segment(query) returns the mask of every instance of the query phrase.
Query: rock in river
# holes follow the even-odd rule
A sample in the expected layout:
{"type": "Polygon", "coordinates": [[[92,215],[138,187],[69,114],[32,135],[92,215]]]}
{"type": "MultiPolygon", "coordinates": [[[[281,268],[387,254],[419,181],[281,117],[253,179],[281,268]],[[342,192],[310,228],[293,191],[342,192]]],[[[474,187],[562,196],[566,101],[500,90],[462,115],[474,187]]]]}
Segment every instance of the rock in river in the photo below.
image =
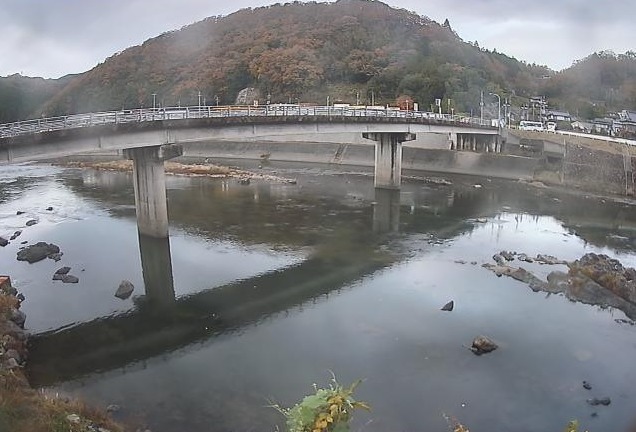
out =
{"type": "Polygon", "coordinates": [[[79,282],[79,278],[75,276],[68,274],[63,274],[61,279],[63,283],[77,283],[79,282]]]}
{"type": "Polygon", "coordinates": [[[0,237],[0,246],[2,247],[6,246],[9,242],[9,241],[2,237],[0,237]]]}
{"type": "Polygon", "coordinates": [[[451,301],[447,303],[440,309],[443,311],[452,311],[454,308],[454,301],[451,301]]]}
{"type": "Polygon", "coordinates": [[[52,255],[57,254],[61,251],[58,246],[51,243],[40,242],[29,246],[17,252],[17,261],[26,261],[30,263],[34,263],[42,260],[52,255]]]}
{"type": "Polygon", "coordinates": [[[129,298],[132,293],[134,289],[134,285],[129,281],[127,280],[123,280],[120,284],[114,296],[123,300],[129,298]]]}
{"type": "Polygon", "coordinates": [[[482,355],[482,354],[491,352],[497,349],[498,345],[490,339],[484,336],[478,336],[473,340],[471,348],[470,348],[473,353],[477,355],[482,355]]]}
{"type": "Polygon", "coordinates": [[[38,221],[34,219],[30,220],[26,222],[26,226],[32,226],[38,223],[38,221]]]}
{"type": "Polygon", "coordinates": [[[66,266],[64,266],[57,270],[56,270],[55,274],[63,275],[68,274],[71,269],[70,267],[66,266]]]}

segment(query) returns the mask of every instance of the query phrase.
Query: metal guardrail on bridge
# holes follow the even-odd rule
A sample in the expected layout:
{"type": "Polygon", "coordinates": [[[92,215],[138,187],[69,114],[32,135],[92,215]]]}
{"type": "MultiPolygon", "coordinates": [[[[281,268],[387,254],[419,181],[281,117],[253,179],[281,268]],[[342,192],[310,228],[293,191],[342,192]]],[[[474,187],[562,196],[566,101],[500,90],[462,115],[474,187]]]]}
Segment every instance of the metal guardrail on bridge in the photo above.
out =
{"type": "Polygon", "coordinates": [[[308,106],[279,104],[259,106],[201,106],[135,109],[81,114],[28,120],[4,124],[0,124],[0,138],[12,137],[60,130],[82,128],[104,125],[187,119],[241,117],[305,116],[310,117],[352,117],[422,119],[424,121],[441,121],[446,123],[455,124],[481,126],[490,126],[487,122],[477,118],[446,114],[438,114],[430,112],[412,111],[375,107],[345,107],[323,106],[308,106]]]}

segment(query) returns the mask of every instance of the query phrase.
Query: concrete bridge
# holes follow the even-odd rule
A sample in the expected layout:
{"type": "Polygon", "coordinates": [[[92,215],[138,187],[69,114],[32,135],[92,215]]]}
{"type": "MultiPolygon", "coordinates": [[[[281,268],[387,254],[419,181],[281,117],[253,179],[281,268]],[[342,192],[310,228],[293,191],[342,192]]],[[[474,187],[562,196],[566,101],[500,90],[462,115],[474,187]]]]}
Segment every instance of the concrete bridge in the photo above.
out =
{"type": "Polygon", "coordinates": [[[487,137],[491,151],[499,151],[498,129],[484,124],[475,118],[390,109],[350,107],[305,107],[297,105],[269,105],[265,106],[217,107],[184,107],[153,109],[143,109],[83,114],[31,120],[0,125],[0,163],[20,162],[107,150],[123,150],[125,156],[133,161],[134,186],[138,227],[141,234],[162,238],[168,236],[168,220],[165,185],[164,161],[183,154],[183,145],[192,145],[196,143],[251,140],[259,138],[309,134],[358,133],[375,145],[375,188],[399,189],[401,183],[402,143],[413,139],[420,133],[447,133],[454,148],[463,148],[487,137]]]}

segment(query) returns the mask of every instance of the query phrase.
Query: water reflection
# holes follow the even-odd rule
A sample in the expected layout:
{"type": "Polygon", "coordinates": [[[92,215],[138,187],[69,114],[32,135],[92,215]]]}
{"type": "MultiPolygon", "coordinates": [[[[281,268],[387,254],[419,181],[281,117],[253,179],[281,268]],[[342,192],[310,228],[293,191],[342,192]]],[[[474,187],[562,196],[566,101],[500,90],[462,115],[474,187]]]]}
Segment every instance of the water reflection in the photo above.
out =
{"type": "Polygon", "coordinates": [[[373,211],[373,232],[376,233],[398,232],[400,223],[400,191],[398,190],[377,188],[375,190],[375,199],[373,211]]]}
{"type": "Polygon", "coordinates": [[[175,299],[174,285],[170,247],[170,242],[169,238],[157,238],[144,235],[139,232],[138,236],[143,278],[145,287],[146,300],[151,303],[158,305],[167,305],[172,303],[175,299]]]}
{"type": "MultiPolygon", "coordinates": [[[[632,267],[636,260],[630,234],[636,212],[631,206],[475,178],[454,180],[453,186],[408,182],[398,197],[374,195],[371,178],[349,176],[300,176],[296,187],[255,181],[245,187],[232,180],[168,179],[172,230],[177,235],[158,252],[139,239],[143,273],[165,272],[154,281],[146,280],[146,300],[135,301],[135,309],[33,337],[30,364],[32,383],[90,398],[100,404],[119,403],[135,415],[146,412],[150,429],[160,432],[224,430],[273,430],[280,419],[263,406],[270,397],[288,406],[311,389],[310,382],[323,382],[330,369],[344,382],[366,377],[359,397],[372,401],[374,412],[357,418],[356,430],[421,430],[423,421],[434,430],[446,429],[441,412],[457,415],[473,428],[513,431],[559,429],[567,418],[592,419],[585,398],[592,396],[580,384],[583,379],[592,381],[601,396],[612,396],[612,405],[583,427],[590,430],[623,430],[634,401],[634,327],[613,321],[623,313],[571,302],[563,296],[534,293],[518,282],[489,273],[478,264],[492,261],[493,253],[506,249],[532,254],[551,253],[567,260],[611,246],[610,235],[626,244],[621,260],[632,267]],[[477,358],[461,346],[482,332],[494,338],[502,347],[490,357],[477,358]],[[297,259],[255,267],[250,250],[298,251],[297,259]],[[219,278],[220,266],[250,268],[242,273],[219,278]],[[452,314],[438,311],[451,298],[457,303],[452,314]],[[169,285],[169,261],[174,264],[174,286],[169,285]],[[374,235],[394,231],[398,226],[401,235],[374,235]]],[[[131,186],[124,187],[104,174],[103,188],[93,175],[85,183],[76,171],[59,182],[84,202],[113,211],[90,227],[126,225],[128,238],[135,238],[131,186]]],[[[87,288],[79,285],[73,297],[68,286],[44,287],[64,300],[76,297],[87,288]]],[[[61,226],[52,227],[62,240],[75,236],[85,221],[60,234],[61,226]]],[[[111,263],[102,258],[85,272],[85,279],[111,263]]],[[[528,268],[544,279],[549,269],[536,263],[528,268]]],[[[128,246],[125,259],[138,265],[128,246]]],[[[91,309],[91,298],[82,299],[82,306],[91,309]]],[[[86,251],[90,245],[80,244],[76,251],[86,251]]],[[[112,249],[122,249],[119,237],[112,249]]],[[[74,251],[67,245],[65,258],[74,251]]]]}

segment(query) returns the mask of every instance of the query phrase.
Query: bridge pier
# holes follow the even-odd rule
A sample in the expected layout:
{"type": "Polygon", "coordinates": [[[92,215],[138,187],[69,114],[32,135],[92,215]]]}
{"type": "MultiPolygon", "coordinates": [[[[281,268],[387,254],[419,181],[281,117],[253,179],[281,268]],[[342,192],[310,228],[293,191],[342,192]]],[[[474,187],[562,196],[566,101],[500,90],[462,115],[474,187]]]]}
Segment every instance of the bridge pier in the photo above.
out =
{"type": "Polygon", "coordinates": [[[182,149],[181,145],[158,145],[158,146],[124,149],[124,155],[133,161],[133,173],[136,211],[138,230],[140,234],[158,238],[168,238],[168,220],[165,178],[164,161],[182,155],[182,149]]]}
{"type": "Polygon", "coordinates": [[[402,145],[403,142],[415,139],[415,134],[407,133],[383,132],[379,133],[363,133],[364,138],[376,141],[375,152],[375,167],[374,184],[376,188],[395,189],[399,189],[401,184],[402,145]]]}

